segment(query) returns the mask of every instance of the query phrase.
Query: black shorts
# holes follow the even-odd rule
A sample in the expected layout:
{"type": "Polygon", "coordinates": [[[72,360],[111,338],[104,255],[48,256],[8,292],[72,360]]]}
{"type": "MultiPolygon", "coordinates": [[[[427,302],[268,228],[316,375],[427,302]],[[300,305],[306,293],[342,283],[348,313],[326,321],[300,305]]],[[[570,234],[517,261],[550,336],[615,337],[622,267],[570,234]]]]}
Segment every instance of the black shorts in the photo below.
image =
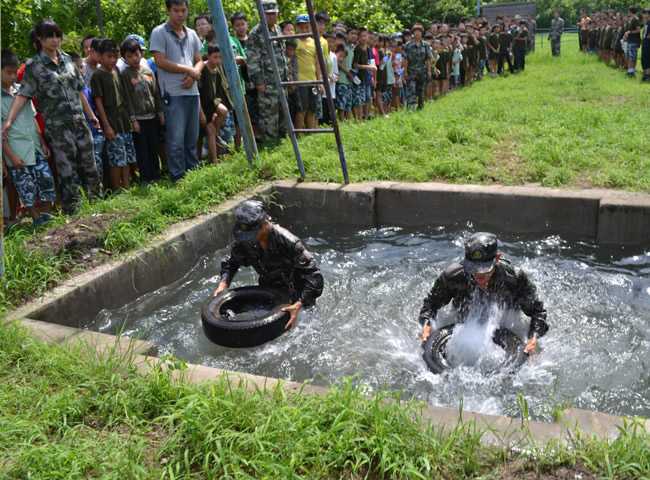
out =
{"type": "Polygon", "coordinates": [[[298,86],[298,90],[299,106],[297,104],[298,112],[304,112],[309,111],[316,114],[317,108],[318,92],[318,88],[315,86],[298,86]]]}
{"type": "Polygon", "coordinates": [[[644,39],[642,44],[641,57],[641,61],[642,69],[650,69],[650,40],[646,39],[644,39]]]}

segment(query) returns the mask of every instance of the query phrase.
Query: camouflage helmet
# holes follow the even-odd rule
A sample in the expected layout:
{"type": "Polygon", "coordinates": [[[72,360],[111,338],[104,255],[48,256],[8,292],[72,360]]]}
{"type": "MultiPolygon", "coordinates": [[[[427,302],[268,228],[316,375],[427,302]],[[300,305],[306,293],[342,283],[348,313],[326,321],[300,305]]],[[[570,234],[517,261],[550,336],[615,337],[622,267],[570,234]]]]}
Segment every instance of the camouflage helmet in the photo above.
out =
{"type": "Polygon", "coordinates": [[[234,215],[234,222],[233,235],[236,241],[241,243],[246,242],[252,242],[256,235],[260,227],[264,224],[267,219],[267,215],[263,208],[262,202],[255,200],[247,200],[242,202],[235,208],[234,215]]]}
{"type": "Polygon", "coordinates": [[[481,232],[471,235],[465,244],[465,256],[463,264],[465,272],[472,274],[480,274],[490,272],[495,265],[498,252],[498,243],[497,238],[494,234],[485,232],[481,232]]]}
{"type": "Polygon", "coordinates": [[[262,6],[265,13],[279,13],[277,2],[273,0],[263,0],[262,2],[262,6]]]}

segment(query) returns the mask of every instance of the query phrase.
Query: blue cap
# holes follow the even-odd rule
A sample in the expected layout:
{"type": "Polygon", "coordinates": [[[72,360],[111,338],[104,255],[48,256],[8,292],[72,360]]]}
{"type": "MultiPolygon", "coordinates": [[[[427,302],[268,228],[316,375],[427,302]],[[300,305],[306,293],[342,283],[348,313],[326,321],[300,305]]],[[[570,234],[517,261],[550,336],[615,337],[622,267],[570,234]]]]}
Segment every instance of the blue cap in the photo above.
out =
{"type": "Polygon", "coordinates": [[[139,42],[141,49],[146,50],[145,41],[143,37],[137,34],[131,34],[127,36],[125,40],[131,39],[135,39],[139,42]]]}
{"type": "Polygon", "coordinates": [[[308,15],[306,14],[302,14],[297,17],[295,22],[296,24],[303,23],[310,23],[310,20],[308,15]]]}

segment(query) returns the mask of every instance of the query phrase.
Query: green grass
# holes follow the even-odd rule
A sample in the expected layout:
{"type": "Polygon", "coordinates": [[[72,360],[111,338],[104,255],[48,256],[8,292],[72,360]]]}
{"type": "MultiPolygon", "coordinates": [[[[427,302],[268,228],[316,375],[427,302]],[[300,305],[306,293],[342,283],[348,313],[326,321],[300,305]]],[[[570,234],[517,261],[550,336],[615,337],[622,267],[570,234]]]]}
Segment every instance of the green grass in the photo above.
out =
{"type": "MultiPolygon", "coordinates": [[[[487,78],[425,107],[424,111],[413,114],[404,112],[363,123],[349,122],[342,125],[342,136],[351,180],[355,182],[377,180],[518,184],[537,182],[546,186],[609,187],[650,193],[650,144],[645,140],[650,117],[646,102],[650,86],[624,77],[623,72],[605,66],[594,57],[578,53],[576,43],[566,43],[561,58],[552,58],[547,43],[528,59],[526,72],[497,79],[487,78]]],[[[265,179],[298,178],[298,171],[291,144],[288,140],[274,148],[263,150],[259,164],[250,170],[242,152],[223,165],[208,166],[191,173],[175,186],[165,181],[149,187],[140,187],[81,208],[80,216],[109,212],[124,212],[123,216],[103,234],[104,248],[118,254],[125,254],[143,246],[172,223],[206,212],[236,193],[261,183],[265,179]]],[[[11,308],[59,283],[77,264],[67,255],[55,257],[25,251],[23,243],[35,234],[31,227],[22,227],[6,236],[6,277],[0,286],[0,312],[11,308]]],[[[313,135],[299,140],[308,180],[342,182],[342,177],[333,135],[313,135]]],[[[54,225],[63,223],[66,219],[60,215],[54,225]]]]}
{"type": "Polygon", "coordinates": [[[288,478],[329,479],[352,478],[405,478],[438,479],[494,478],[505,467],[544,473],[559,465],[579,467],[602,474],[604,478],[636,479],[650,477],[649,439],[641,433],[636,422],[629,425],[615,442],[599,442],[581,438],[579,434],[566,445],[554,441],[519,455],[501,448],[488,449],[479,443],[483,432],[471,422],[461,422],[444,433],[423,424],[418,403],[401,404],[399,394],[383,391],[366,396],[367,390],[355,379],[348,379],[331,388],[323,399],[303,392],[289,393],[282,388],[249,390],[235,381],[221,380],[199,385],[182,383],[187,366],[170,356],[167,363],[153,359],[150,374],[140,375],[134,363],[133,349],[120,353],[114,349],[104,358],[87,346],[45,345],[31,338],[26,329],[15,324],[0,328],[0,475],[0,479],[137,479],[288,478]]]}

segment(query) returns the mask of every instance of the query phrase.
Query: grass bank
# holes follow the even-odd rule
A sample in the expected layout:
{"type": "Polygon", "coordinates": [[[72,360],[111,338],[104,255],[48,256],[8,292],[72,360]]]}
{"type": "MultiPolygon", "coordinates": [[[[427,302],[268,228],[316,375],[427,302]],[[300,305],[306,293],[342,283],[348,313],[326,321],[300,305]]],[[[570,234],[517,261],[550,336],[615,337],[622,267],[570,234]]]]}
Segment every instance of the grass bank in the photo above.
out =
{"type": "Polygon", "coordinates": [[[267,392],[250,390],[226,380],[191,386],[173,378],[175,370],[182,380],[186,365],[172,358],[170,363],[154,360],[150,375],[139,375],[132,353],[112,351],[105,359],[83,344],[73,348],[57,345],[46,345],[31,338],[24,327],[9,325],[0,329],[0,460],[0,479],[39,478],[74,480],[87,478],[120,479],[303,478],[313,479],[378,478],[462,479],[471,478],[528,478],[532,474],[572,473],[587,479],[597,471],[599,478],[641,479],[650,477],[649,440],[632,423],[615,442],[597,442],[576,436],[567,446],[555,441],[518,455],[504,449],[489,449],[479,444],[483,433],[471,423],[461,423],[445,433],[422,424],[418,403],[400,404],[398,394],[382,391],[366,397],[364,389],[352,378],[332,388],[324,398],[303,393],[291,394],[279,387],[267,392]]]}
{"type": "MultiPolygon", "coordinates": [[[[528,60],[527,71],[518,75],[482,81],[426,106],[424,111],[413,114],[402,112],[368,122],[343,124],[342,133],[351,180],[447,181],[457,183],[491,183],[514,184],[538,182],[546,186],[607,187],[650,192],[650,144],[645,140],[650,118],[645,99],[650,85],[623,77],[622,72],[606,67],[594,57],[580,54],[572,43],[567,43],[562,58],[551,57],[547,44],[528,60]]],[[[87,217],[99,213],[120,213],[111,226],[98,234],[100,246],[114,254],[124,254],[141,247],[171,224],[207,211],[234,194],[268,179],[298,177],[298,172],[290,142],[286,141],[278,147],[262,151],[260,163],[250,170],[242,153],[222,165],[208,166],[192,173],[176,185],[164,181],[152,186],[138,187],[81,209],[80,216],[87,217]]],[[[6,276],[0,287],[0,313],[53,286],[81,264],[69,253],[52,255],[25,246],[37,234],[45,246],[50,227],[35,229],[29,226],[14,229],[6,238],[6,276]]],[[[342,177],[333,137],[329,135],[315,135],[299,140],[309,180],[341,182],[342,177]]],[[[53,225],[62,225],[68,220],[59,216],[53,225]]]]}

